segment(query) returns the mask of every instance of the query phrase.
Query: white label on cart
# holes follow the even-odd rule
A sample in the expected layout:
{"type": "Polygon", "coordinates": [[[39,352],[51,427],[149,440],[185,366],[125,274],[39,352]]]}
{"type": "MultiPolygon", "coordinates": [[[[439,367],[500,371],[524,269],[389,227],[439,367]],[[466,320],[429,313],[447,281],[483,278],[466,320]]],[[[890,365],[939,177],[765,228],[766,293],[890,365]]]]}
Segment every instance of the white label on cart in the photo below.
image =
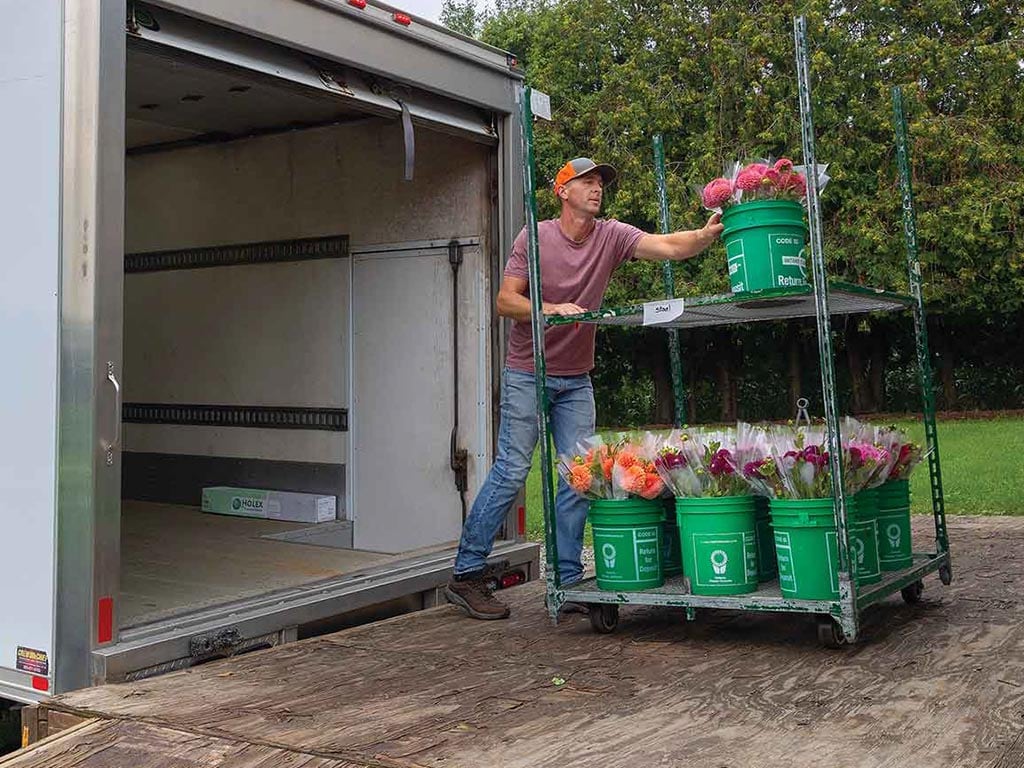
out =
{"type": "Polygon", "coordinates": [[[535,89],[531,89],[530,93],[531,97],[531,112],[535,117],[550,121],[552,120],[551,104],[549,95],[535,89]]]}
{"type": "Polygon", "coordinates": [[[645,326],[669,322],[677,319],[684,313],[684,300],[681,298],[675,299],[644,303],[643,308],[643,325],[645,326]]]}

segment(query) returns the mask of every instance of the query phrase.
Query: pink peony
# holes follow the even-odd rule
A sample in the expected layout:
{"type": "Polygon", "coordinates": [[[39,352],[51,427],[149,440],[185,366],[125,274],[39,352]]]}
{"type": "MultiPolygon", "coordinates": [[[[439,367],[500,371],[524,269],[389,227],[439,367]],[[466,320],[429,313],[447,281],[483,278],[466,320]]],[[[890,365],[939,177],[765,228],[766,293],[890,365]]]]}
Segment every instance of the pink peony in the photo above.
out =
{"type": "Polygon", "coordinates": [[[705,186],[702,193],[702,202],[705,207],[711,209],[721,207],[730,200],[733,194],[733,189],[732,184],[728,179],[722,178],[716,178],[705,186]]]}

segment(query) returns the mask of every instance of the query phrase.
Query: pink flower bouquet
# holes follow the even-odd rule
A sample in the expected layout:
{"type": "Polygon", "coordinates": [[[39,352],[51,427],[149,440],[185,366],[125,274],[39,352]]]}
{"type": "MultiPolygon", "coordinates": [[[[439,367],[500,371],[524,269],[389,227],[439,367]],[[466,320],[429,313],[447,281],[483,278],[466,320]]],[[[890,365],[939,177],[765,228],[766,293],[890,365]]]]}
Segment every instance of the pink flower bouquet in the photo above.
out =
{"type": "Polygon", "coordinates": [[[892,468],[886,480],[900,480],[907,479],[916,466],[920,463],[926,454],[921,445],[911,441],[904,430],[891,426],[880,430],[880,441],[885,444],[893,457],[892,468]]]}
{"type": "MultiPolygon", "coordinates": [[[[768,431],[769,454],[745,463],[742,476],[755,492],[775,498],[801,499],[806,498],[825,498],[832,497],[831,468],[826,435],[823,427],[772,427],[768,431]]],[[[861,491],[887,461],[887,452],[854,439],[842,444],[842,455],[845,492],[851,494],[861,491]]]]}
{"type": "MultiPolygon", "coordinates": [[[[765,160],[752,162],[744,166],[735,162],[731,170],[725,175],[709,182],[701,191],[701,202],[706,209],[719,212],[733,205],[752,200],[777,199],[804,202],[807,190],[807,169],[803,166],[795,166],[789,158],[781,158],[773,163],[765,160]]],[[[828,165],[817,165],[818,190],[822,190],[829,180],[826,170],[828,165]]]]}
{"type": "Polygon", "coordinates": [[[741,467],[759,453],[759,447],[747,439],[743,429],[697,429],[672,432],[656,452],[655,466],[668,488],[678,497],[723,497],[753,494],[753,488],[742,478],[741,467]]]}

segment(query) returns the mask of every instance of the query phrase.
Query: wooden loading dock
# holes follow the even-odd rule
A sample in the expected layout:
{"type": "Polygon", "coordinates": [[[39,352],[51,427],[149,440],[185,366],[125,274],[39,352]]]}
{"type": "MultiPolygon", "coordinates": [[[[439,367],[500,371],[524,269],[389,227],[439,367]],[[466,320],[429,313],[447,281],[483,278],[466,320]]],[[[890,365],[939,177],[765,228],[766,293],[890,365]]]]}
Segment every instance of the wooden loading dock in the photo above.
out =
{"type": "MultiPolygon", "coordinates": [[[[474,622],[447,606],[204,665],[154,679],[77,691],[24,710],[31,748],[0,759],[2,768],[130,766],[137,768],[196,766],[339,768],[451,766],[692,766],[696,768],[755,768],[759,766],[962,766],[1000,768],[1024,765],[1024,571],[1018,554],[1024,541],[1024,518],[956,518],[949,520],[958,545],[958,574],[950,589],[930,589],[918,606],[888,599],[869,615],[862,643],[836,652],[817,647],[805,617],[715,612],[687,624],[676,611],[654,608],[624,609],[617,634],[595,635],[585,617],[550,626],[537,582],[503,593],[515,606],[507,622],[474,622]]],[[[922,540],[930,534],[930,519],[918,518],[914,530],[922,540]]]]}

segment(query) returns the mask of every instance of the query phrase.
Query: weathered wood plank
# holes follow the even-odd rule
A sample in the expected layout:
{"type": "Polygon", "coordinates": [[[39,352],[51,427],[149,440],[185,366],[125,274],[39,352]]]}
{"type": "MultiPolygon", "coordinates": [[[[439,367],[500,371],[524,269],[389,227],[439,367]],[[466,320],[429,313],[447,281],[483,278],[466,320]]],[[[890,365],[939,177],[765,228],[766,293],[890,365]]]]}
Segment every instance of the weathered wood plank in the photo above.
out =
{"type": "Polygon", "coordinates": [[[33,747],[0,759],[2,768],[50,768],[63,765],[79,768],[252,768],[371,768],[370,764],[349,762],[239,741],[221,739],[125,720],[95,720],[41,742],[33,747]]]}
{"type": "MultiPolygon", "coordinates": [[[[1024,518],[959,518],[949,521],[957,580],[947,589],[930,577],[922,604],[907,607],[897,597],[875,607],[860,645],[840,652],[819,649],[809,617],[708,611],[689,625],[679,611],[649,608],[625,609],[616,635],[594,635],[585,619],[571,619],[551,628],[542,607],[540,584],[505,593],[515,608],[510,622],[474,622],[448,606],[216,663],[155,679],[82,691],[58,699],[51,707],[136,719],[210,737],[245,740],[345,759],[427,766],[630,766],[660,764],[715,768],[759,766],[974,766],[995,764],[1021,733],[1024,684],[1024,570],[1016,556],[1024,542],[1024,518]]],[[[914,525],[918,541],[931,540],[928,520],[918,519],[914,525]]]]}

